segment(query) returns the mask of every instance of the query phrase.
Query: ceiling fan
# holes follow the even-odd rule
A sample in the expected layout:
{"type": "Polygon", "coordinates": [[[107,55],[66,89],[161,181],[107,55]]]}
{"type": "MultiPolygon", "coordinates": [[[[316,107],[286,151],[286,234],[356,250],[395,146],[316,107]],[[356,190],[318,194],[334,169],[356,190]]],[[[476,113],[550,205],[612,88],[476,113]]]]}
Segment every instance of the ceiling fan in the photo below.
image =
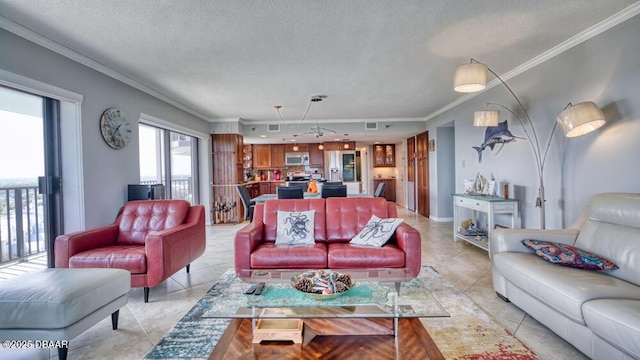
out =
{"type": "Polygon", "coordinates": [[[299,134],[293,135],[296,136],[308,135],[312,135],[316,138],[322,137],[324,134],[324,132],[328,132],[334,134],[337,132],[331,129],[319,127],[320,126],[316,123],[315,125],[311,127],[310,131],[299,134]]]}

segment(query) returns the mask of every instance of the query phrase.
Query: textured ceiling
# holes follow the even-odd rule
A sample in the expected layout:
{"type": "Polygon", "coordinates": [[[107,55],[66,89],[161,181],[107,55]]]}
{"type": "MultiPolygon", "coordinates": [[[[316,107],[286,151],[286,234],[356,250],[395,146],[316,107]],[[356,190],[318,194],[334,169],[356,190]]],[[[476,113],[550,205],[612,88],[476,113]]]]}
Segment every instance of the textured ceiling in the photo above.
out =
{"type": "Polygon", "coordinates": [[[8,19],[133,79],[182,104],[206,119],[241,118],[247,123],[279,120],[272,105],[281,104],[283,117],[293,120],[302,118],[311,95],[327,95],[326,100],[311,109],[308,119],[330,122],[353,119],[415,120],[423,118],[460,97],[451,87],[454,68],[472,57],[489,64],[497,73],[505,73],[634,3],[630,0],[587,1],[583,0],[423,1],[362,0],[340,1],[296,0],[200,0],[117,1],[113,0],[0,0],[0,13],[8,19]]]}

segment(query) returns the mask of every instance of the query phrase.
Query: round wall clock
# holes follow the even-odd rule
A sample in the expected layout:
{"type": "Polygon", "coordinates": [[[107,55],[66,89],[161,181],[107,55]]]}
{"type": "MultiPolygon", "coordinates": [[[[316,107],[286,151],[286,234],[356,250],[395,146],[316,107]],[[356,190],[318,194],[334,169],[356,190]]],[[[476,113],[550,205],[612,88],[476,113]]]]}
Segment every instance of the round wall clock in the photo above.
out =
{"type": "Polygon", "coordinates": [[[115,149],[120,149],[124,147],[129,143],[132,131],[130,122],[127,119],[125,114],[118,109],[110,108],[104,111],[100,119],[100,128],[102,136],[106,143],[111,147],[115,149]]]}

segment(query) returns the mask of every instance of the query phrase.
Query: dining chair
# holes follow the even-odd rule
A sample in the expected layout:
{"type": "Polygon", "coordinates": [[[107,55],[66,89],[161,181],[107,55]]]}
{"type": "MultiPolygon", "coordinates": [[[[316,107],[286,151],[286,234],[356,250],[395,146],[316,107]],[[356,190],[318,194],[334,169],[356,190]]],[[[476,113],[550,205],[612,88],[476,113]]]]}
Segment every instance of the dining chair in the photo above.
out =
{"type": "Polygon", "coordinates": [[[255,204],[255,202],[251,201],[251,197],[248,190],[246,186],[238,185],[236,188],[239,195],[243,204],[244,210],[244,221],[252,221],[255,204]]]}
{"type": "Polygon", "coordinates": [[[345,185],[323,185],[321,191],[321,198],[336,197],[347,197],[347,186],[345,185]]]}
{"type": "Polygon", "coordinates": [[[308,188],[309,184],[309,182],[305,182],[289,182],[287,186],[288,187],[298,187],[302,188],[303,192],[306,192],[308,188]]]}
{"type": "Polygon", "coordinates": [[[302,187],[297,186],[291,187],[280,186],[276,188],[277,192],[277,198],[280,199],[303,199],[304,197],[304,192],[302,188],[302,187]]]}

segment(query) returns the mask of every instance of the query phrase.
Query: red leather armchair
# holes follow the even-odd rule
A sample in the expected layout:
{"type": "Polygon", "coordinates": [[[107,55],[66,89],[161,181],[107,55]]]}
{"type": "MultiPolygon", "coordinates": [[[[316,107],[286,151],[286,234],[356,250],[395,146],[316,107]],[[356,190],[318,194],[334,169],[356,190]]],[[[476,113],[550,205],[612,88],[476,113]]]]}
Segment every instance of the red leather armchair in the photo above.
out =
{"type": "Polygon", "coordinates": [[[118,268],[128,270],[131,274],[131,287],[144,287],[144,301],[148,302],[150,288],[157,285],[185,266],[188,273],[190,263],[204,253],[206,245],[204,214],[204,207],[200,205],[191,206],[186,200],[148,200],[128,202],[116,219],[114,223],[108,226],[58,236],[54,241],[55,268],[118,268]]]}

